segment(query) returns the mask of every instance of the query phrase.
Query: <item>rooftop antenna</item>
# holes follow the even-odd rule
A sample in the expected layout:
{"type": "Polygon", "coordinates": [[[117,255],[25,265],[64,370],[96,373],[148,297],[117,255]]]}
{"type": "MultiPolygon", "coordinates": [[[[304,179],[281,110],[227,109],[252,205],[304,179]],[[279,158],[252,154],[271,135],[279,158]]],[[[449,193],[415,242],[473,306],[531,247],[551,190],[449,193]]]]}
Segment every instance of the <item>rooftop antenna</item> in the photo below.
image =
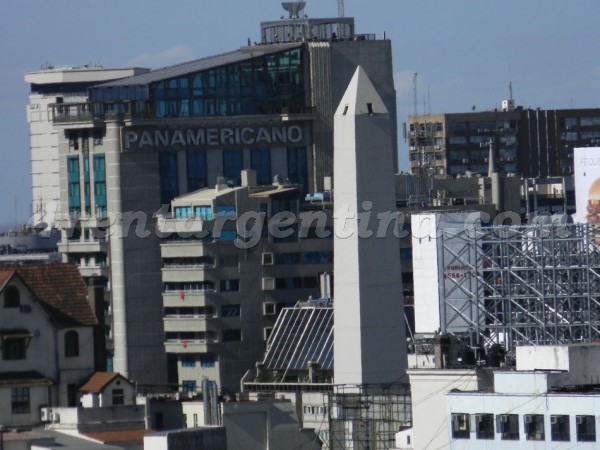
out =
{"type": "Polygon", "coordinates": [[[512,102],[513,98],[513,92],[512,81],[509,81],[509,92],[510,96],[509,98],[512,102]]]}
{"type": "Polygon", "coordinates": [[[289,19],[299,19],[301,14],[305,8],[307,2],[303,1],[296,1],[292,2],[282,2],[282,6],[289,14],[289,19]]]}
{"type": "Polygon", "coordinates": [[[338,17],[344,17],[345,15],[344,0],[338,0],[338,17]]]}

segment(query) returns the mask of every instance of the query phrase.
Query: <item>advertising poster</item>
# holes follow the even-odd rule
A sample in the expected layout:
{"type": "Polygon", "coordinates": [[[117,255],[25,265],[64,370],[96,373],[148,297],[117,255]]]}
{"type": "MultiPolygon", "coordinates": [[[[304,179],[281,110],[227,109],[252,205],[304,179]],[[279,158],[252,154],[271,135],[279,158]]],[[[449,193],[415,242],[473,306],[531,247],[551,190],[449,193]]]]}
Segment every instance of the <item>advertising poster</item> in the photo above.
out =
{"type": "Polygon", "coordinates": [[[575,188],[576,202],[576,213],[573,221],[579,223],[586,223],[595,224],[600,228],[600,147],[587,147],[583,148],[574,148],[574,155],[575,188]]]}

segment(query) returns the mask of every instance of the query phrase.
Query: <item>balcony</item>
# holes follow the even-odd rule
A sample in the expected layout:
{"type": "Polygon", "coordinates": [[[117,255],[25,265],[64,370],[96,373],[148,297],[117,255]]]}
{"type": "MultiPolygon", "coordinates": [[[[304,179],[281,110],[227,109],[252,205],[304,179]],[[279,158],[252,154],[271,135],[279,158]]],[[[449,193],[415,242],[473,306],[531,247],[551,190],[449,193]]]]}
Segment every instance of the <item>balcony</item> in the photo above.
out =
{"type": "Polygon", "coordinates": [[[175,217],[169,214],[160,216],[157,219],[157,227],[160,232],[166,234],[207,234],[211,232],[214,224],[214,220],[206,220],[200,217],[175,217]]]}
{"type": "Polygon", "coordinates": [[[213,256],[215,252],[212,250],[214,243],[211,241],[206,241],[174,240],[169,240],[167,241],[163,241],[160,245],[162,258],[177,258],[194,257],[213,256]]]}
{"type": "MultiPolygon", "coordinates": [[[[72,124],[86,122],[101,122],[107,120],[159,119],[168,118],[162,115],[156,116],[154,102],[143,100],[135,101],[125,100],[124,101],[102,102],[90,102],[50,104],[49,109],[50,119],[57,124],[65,123],[72,124]]],[[[289,116],[295,116],[294,118],[310,120],[314,119],[317,111],[314,106],[295,106],[281,107],[277,106],[267,113],[274,116],[278,116],[283,121],[289,120],[289,116]]],[[[210,118],[220,119],[220,116],[210,116],[210,118]]],[[[173,117],[189,117],[177,114],[173,117]]]]}
{"type": "Polygon", "coordinates": [[[92,265],[84,266],[86,265],[79,265],[78,268],[80,273],[82,277],[86,278],[93,277],[102,277],[109,278],[110,273],[110,269],[108,266],[92,265]]]}
{"type": "Polygon", "coordinates": [[[215,318],[215,315],[211,314],[211,315],[185,315],[174,316],[170,315],[164,318],[163,317],[164,331],[167,332],[198,332],[207,331],[207,320],[215,318]]]}
{"type": "Polygon", "coordinates": [[[175,339],[165,341],[165,349],[166,353],[190,354],[197,353],[208,353],[213,351],[213,345],[219,343],[218,339],[201,339],[197,340],[175,339]]]}
{"type": "Polygon", "coordinates": [[[200,282],[207,281],[207,269],[214,269],[214,265],[204,264],[206,265],[188,266],[178,266],[162,267],[162,282],[200,282]]]}
{"type": "Polygon", "coordinates": [[[108,252],[109,246],[107,240],[93,239],[95,240],[78,240],[64,239],[58,242],[58,251],[62,253],[93,253],[108,252]]]}
{"type": "Polygon", "coordinates": [[[205,307],[209,301],[217,301],[217,295],[215,290],[205,290],[203,291],[167,291],[162,294],[164,307],[205,307]]]}

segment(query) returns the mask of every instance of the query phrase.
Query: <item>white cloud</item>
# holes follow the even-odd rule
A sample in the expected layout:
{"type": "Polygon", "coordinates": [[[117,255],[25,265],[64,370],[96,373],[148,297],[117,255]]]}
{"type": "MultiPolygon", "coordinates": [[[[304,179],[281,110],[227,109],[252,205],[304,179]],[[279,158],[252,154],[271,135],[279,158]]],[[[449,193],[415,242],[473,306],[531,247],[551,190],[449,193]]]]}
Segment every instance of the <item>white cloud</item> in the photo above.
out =
{"type": "Polygon", "coordinates": [[[145,52],[133,58],[133,59],[127,63],[132,66],[146,67],[153,68],[162,67],[186,61],[194,57],[194,52],[189,48],[180,44],[171,48],[155,53],[145,52]]]}

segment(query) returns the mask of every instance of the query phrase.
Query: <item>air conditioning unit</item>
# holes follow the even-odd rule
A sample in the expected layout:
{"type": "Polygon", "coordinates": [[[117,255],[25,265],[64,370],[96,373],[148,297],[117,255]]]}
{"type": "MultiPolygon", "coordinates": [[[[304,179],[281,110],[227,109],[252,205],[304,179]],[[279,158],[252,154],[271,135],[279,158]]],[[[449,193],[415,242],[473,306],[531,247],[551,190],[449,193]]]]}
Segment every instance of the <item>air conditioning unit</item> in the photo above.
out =
{"type": "Polygon", "coordinates": [[[529,424],[533,422],[533,417],[530,415],[525,415],[524,418],[524,422],[527,424],[529,424]]]}
{"type": "Polygon", "coordinates": [[[503,423],[508,423],[509,421],[509,416],[507,415],[501,415],[500,418],[500,422],[503,423]]]}
{"type": "Polygon", "coordinates": [[[60,417],[59,413],[55,412],[51,412],[50,415],[50,419],[52,423],[59,423],[60,421],[60,417]]]}
{"type": "Polygon", "coordinates": [[[269,252],[263,252],[262,255],[262,264],[263,266],[272,265],[274,264],[274,257],[273,253],[269,252]]]}
{"type": "Polygon", "coordinates": [[[262,290],[265,291],[270,291],[275,290],[275,279],[271,277],[263,277],[262,280],[262,290]]]}

